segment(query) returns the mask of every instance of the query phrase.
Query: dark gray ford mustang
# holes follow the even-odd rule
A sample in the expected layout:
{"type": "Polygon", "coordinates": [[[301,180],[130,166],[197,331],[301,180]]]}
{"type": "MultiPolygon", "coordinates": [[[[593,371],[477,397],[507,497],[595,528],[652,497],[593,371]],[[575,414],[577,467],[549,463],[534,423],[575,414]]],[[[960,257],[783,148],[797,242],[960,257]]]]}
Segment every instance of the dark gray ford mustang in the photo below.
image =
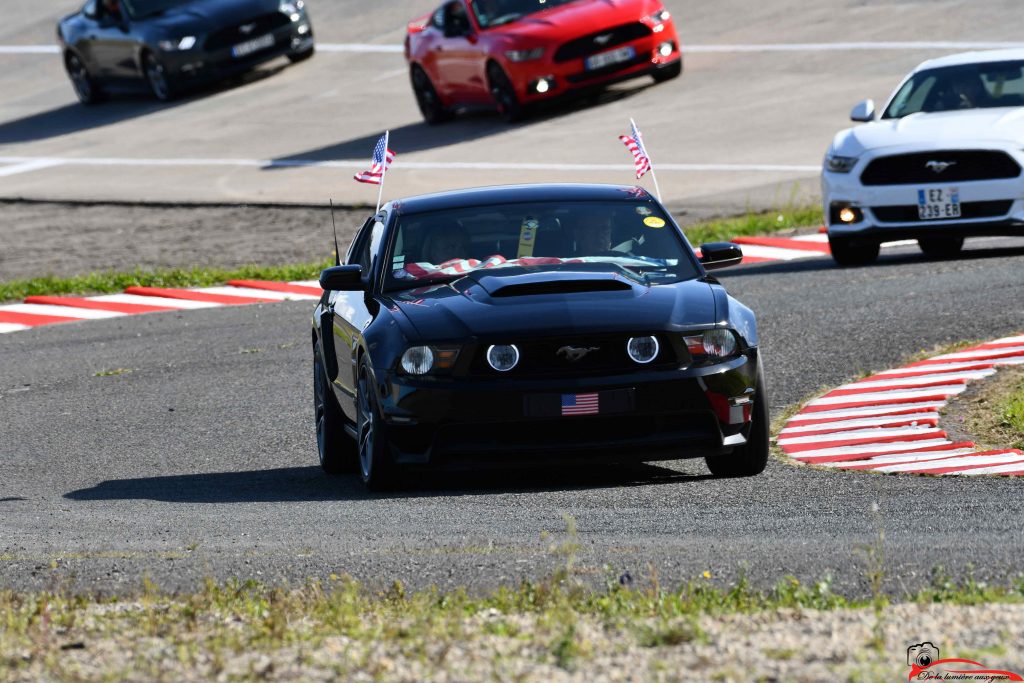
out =
{"type": "Polygon", "coordinates": [[[754,314],[706,271],[741,262],[740,248],[728,243],[703,245],[699,259],[668,211],[643,188],[597,185],[533,185],[462,190],[393,201],[365,222],[350,246],[344,264],[322,271],[320,282],[325,291],[315,311],[312,330],[315,413],[320,463],[328,473],[359,472],[369,488],[386,487],[400,471],[415,468],[551,462],[646,461],[703,457],[715,476],[748,476],[760,473],[767,464],[769,417],[754,314]]]}
{"type": "Polygon", "coordinates": [[[294,62],[311,57],[315,49],[312,28],[303,0],[88,0],[80,11],[61,20],[57,28],[64,64],[78,99],[85,104],[98,103],[108,92],[147,89],[159,100],[170,100],[188,87],[244,71],[270,59],[284,55],[294,62]]]}

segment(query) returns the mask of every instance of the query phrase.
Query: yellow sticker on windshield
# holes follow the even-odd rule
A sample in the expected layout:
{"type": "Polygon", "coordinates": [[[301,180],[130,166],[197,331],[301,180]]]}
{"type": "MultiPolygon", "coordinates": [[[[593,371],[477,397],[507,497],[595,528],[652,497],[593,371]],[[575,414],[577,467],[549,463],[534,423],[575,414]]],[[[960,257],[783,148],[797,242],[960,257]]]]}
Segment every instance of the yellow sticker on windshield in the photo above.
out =
{"type": "Polygon", "coordinates": [[[665,220],[659,217],[655,216],[649,216],[642,221],[647,227],[654,228],[663,228],[666,224],[665,220]]]}
{"type": "Polygon", "coordinates": [[[518,245],[517,258],[529,257],[533,255],[534,245],[537,231],[539,227],[539,222],[535,219],[530,217],[526,217],[521,224],[520,240],[518,245]]]}

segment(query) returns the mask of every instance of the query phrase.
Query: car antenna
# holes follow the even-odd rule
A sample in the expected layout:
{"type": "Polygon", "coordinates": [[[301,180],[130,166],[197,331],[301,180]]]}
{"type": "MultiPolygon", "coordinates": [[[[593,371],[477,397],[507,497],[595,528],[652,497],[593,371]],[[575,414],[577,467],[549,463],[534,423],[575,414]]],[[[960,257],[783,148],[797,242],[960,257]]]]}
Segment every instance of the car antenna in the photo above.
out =
{"type": "Polygon", "coordinates": [[[329,200],[333,230],[335,251],[336,259],[336,266],[340,265],[340,252],[338,246],[337,231],[334,213],[333,200],[329,198],[329,200]]]}

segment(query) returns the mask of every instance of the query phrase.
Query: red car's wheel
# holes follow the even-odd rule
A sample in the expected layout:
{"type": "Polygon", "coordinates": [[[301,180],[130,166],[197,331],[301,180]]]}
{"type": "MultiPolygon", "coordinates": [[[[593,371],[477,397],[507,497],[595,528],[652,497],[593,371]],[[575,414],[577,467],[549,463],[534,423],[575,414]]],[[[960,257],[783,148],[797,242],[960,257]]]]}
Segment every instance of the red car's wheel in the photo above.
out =
{"type": "Polygon", "coordinates": [[[488,77],[492,96],[495,102],[498,111],[507,122],[514,122],[520,120],[524,114],[524,109],[517,96],[512,82],[502,68],[493,62],[488,68],[488,77]]]}
{"type": "Polygon", "coordinates": [[[441,102],[436,90],[424,70],[418,66],[413,66],[410,74],[412,86],[419,108],[426,123],[435,125],[451,119],[452,114],[441,102]]]}

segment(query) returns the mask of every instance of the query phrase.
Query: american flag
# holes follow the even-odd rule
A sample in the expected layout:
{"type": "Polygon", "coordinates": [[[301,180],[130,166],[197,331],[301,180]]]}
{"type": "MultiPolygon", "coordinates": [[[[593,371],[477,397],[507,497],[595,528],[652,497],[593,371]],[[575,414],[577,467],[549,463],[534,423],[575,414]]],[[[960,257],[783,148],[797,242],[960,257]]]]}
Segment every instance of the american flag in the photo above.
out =
{"type": "Polygon", "coordinates": [[[354,179],[360,182],[374,184],[381,184],[383,176],[390,166],[395,156],[395,152],[388,148],[387,143],[387,134],[380,137],[374,149],[371,165],[369,170],[355,174],[354,179]]]}
{"type": "Polygon", "coordinates": [[[561,416],[584,415],[596,415],[599,411],[599,393],[589,393],[587,394],[563,394],[561,398],[561,416]]]}
{"type": "Polygon", "coordinates": [[[651,170],[651,162],[643,143],[642,136],[635,123],[631,121],[631,134],[619,136],[619,139],[623,142],[634,158],[637,179],[642,178],[647,172],[651,170]]]}

